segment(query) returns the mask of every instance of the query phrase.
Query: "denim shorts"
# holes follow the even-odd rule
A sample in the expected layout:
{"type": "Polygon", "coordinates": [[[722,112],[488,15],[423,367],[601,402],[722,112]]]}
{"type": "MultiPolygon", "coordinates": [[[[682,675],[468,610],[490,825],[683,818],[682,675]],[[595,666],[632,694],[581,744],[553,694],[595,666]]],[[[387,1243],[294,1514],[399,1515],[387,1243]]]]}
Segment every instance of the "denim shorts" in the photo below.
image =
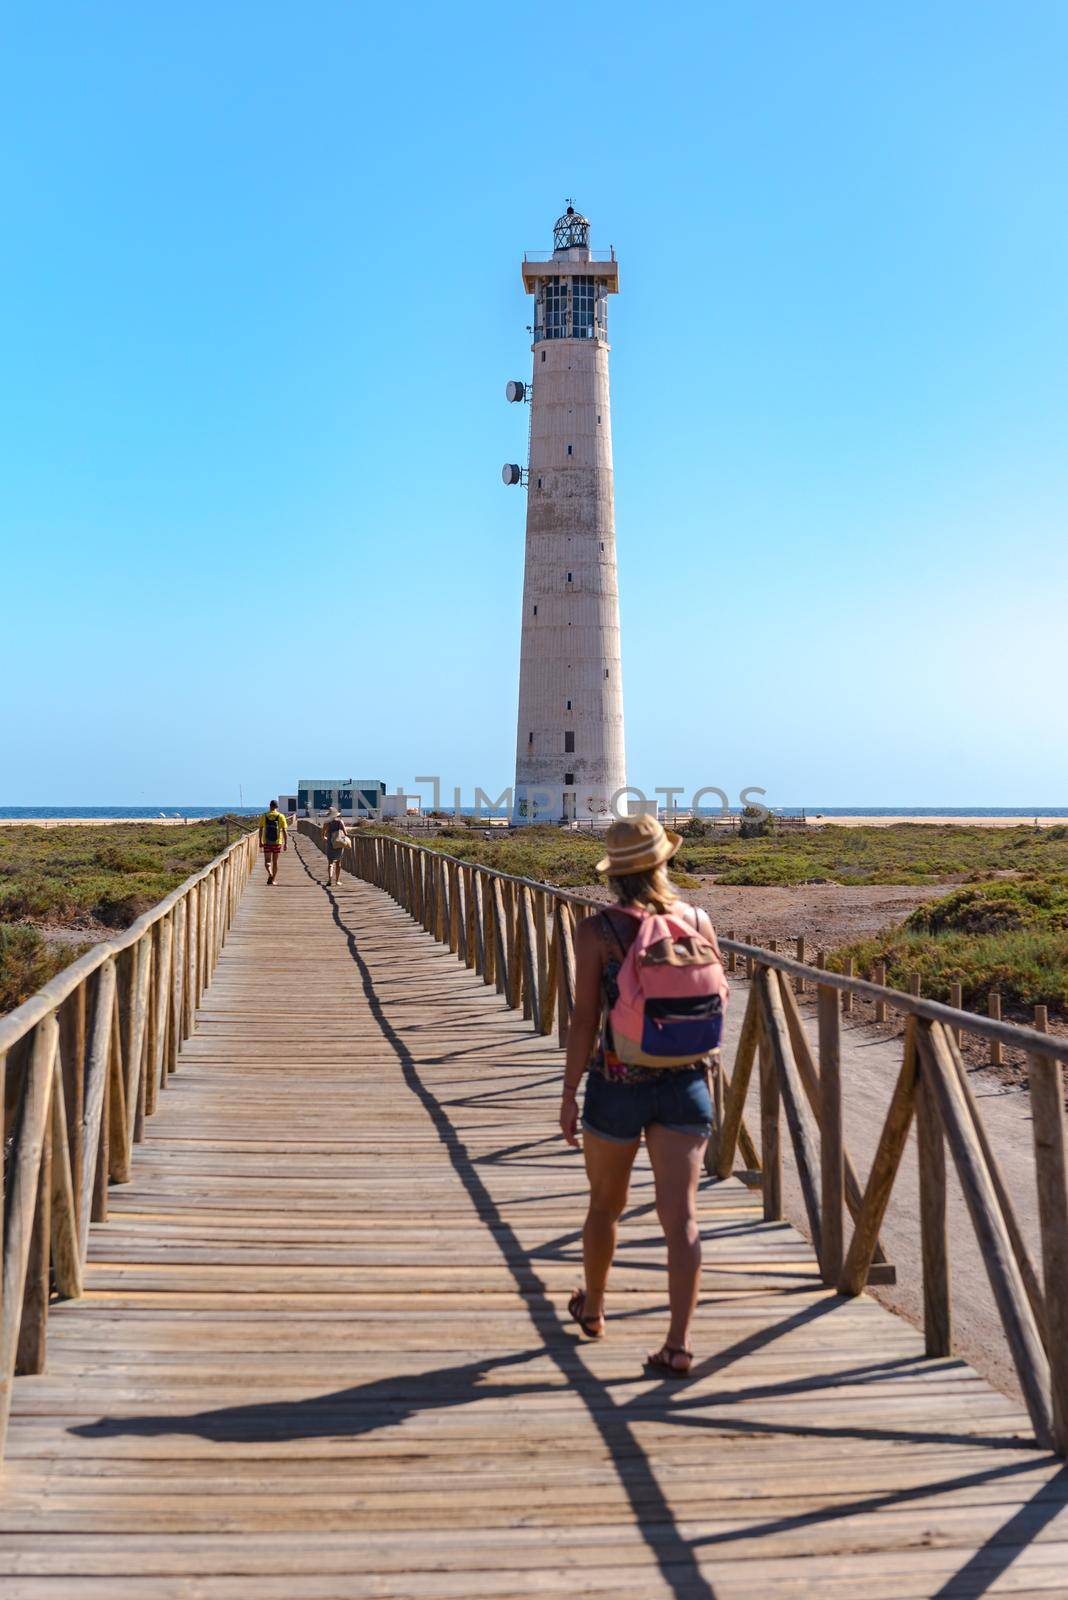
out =
{"type": "Polygon", "coordinates": [[[654,1079],[632,1083],[610,1081],[602,1073],[591,1070],[588,1074],[583,1111],[583,1128],[595,1136],[619,1143],[633,1143],[650,1124],[693,1136],[707,1137],[711,1134],[712,1108],[706,1070],[703,1064],[695,1067],[663,1071],[654,1079]]]}

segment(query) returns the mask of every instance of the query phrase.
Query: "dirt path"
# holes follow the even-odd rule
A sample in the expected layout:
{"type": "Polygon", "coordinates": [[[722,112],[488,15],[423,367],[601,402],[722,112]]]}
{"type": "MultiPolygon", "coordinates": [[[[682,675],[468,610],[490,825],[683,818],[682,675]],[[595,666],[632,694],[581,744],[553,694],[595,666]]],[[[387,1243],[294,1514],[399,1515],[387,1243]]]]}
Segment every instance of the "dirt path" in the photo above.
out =
{"type": "MultiPolygon", "coordinates": [[[[799,936],[804,936],[810,953],[871,935],[900,922],[922,902],[944,896],[952,885],[858,886],[819,884],[788,886],[721,886],[708,877],[699,879],[700,889],[686,891],[686,898],[706,910],[722,935],[732,930],[738,940],[765,944],[774,938],[783,949],[799,936]]],[[[604,885],[586,886],[579,892],[606,901],[612,898],[604,885]]]]}
{"type": "MultiPolygon", "coordinates": [[[[1020,1391],[982,1259],[951,1161],[947,1159],[949,1178],[948,1226],[955,1350],[1001,1391],[1018,1397],[1020,1391]]],[[[901,1041],[872,1038],[867,1031],[842,1024],[843,1115],[846,1145],[864,1185],[902,1058],[901,1041]]],[[[1037,1263],[1040,1259],[1030,1102],[1026,1091],[1006,1085],[985,1068],[970,1072],[981,1115],[1010,1187],[1020,1224],[1037,1263]]],[[[882,1236],[887,1253],[897,1268],[897,1285],[872,1291],[883,1303],[923,1327],[915,1131],[913,1127],[892,1196],[882,1236]]],[[[807,1235],[805,1213],[784,1123],[784,1196],[788,1218],[807,1235]]],[[[729,1066],[745,1007],[747,984],[736,984],[728,1022],[725,1058],[729,1066]]],[[[747,1109],[747,1122],[759,1146],[759,1111],[755,1085],[747,1109]]],[[[811,1006],[803,1006],[806,1029],[815,1049],[817,1032],[811,1006]]]]}

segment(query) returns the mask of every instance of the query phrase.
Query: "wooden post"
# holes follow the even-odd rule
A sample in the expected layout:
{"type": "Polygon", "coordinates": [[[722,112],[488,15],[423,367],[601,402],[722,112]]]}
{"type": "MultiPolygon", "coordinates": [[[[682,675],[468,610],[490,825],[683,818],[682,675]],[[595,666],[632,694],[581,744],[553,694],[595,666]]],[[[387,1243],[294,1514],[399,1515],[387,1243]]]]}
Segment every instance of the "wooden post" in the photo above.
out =
{"type": "Polygon", "coordinates": [[[537,968],[537,937],[530,891],[525,885],[520,887],[518,901],[519,924],[518,936],[522,943],[523,999],[523,1014],[525,1019],[540,1023],[540,992],[537,968]]]}
{"type": "MultiPolygon", "coordinates": [[[[842,992],[842,1014],[849,1016],[853,1014],[854,1006],[854,997],[851,989],[842,992]]],[[[846,977],[852,977],[854,973],[854,957],[848,956],[843,959],[843,972],[846,977]]]]}
{"type": "Polygon", "coordinates": [[[557,1008],[558,972],[558,955],[559,947],[555,921],[555,898],[546,897],[547,937],[547,960],[545,978],[541,988],[541,1004],[540,1031],[546,1037],[553,1031],[557,1008]]]}
{"type": "Polygon", "coordinates": [[[573,942],[573,926],[570,906],[564,900],[556,900],[554,916],[557,950],[558,992],[558,1039],[561,1048],[566,1048],[569,1027],[575,999],[575,962],[573,942]]]}
{"type": "MultiPolygon", "coordinates": [[[[806,945],[804,935],[798,935],[795,941],[797,963],[804,963],[806,945]]],[[[804,995],[806,988],[806,980],[800,976],[795,979],[795,991],[800,995],[804,995]]]]}
{"type": "MultiPolygon", "coordinates": [[[[21,1113],[10,1159],[7,1212],[5,1217],[0,1320],[0,1455],[2,1451],[11,1401],[11,1382],[16,1366],[17,1354],[21,1356],[20,1324],[24,1317],[24,1301],[30,1284],[31,1260],[37,1250],[34,1268],[40,1283],[39,1236],[37,1213],[55,1062],[59,1044],[59,1027],[54,1014],[43,1018],[34,1029],[26,1070],[21,1113]]],[[[43,1309],[36,1300],[37,1310],[47,1310],[47,1267],[45,1263],[43,1309]]],[[[26,1334],[36,1346],[38,1336],[26,1334]]],[[[43,1354],[43,1328],[39,1337],[43,1354]]]]}
{"type": "Polygon", "coordinates": [[[546,989],[548,962],[548,913],[546,892],[543,890],[533,893],[533,909],[535,928],[537,988],[540,1004],[537,1013],[540,1032],[540,1011],[543,1007],[546,989]]]}
{"type": "Polygon", "coordinates": [[[731,1176],[736,1148],[739,1142],[743,1121],[744,1108],[761,1030],[757,993],[754,985],[750,990],[735,1053],[730,1082],[725,1091],[723,1113],[715,1158],[715,1175],[722,1180],[731,1176]]]}
{"type": "Polygon", "coordinates": [[[919,973],[911,973],[909,979],[909,993],[913,996],[918,998],[921,993],[921,978],[919,973]]]}
{"type": "Polygon", "coordinates": [[[110,1182],[123,1183],[130,1181],[129,1147],[127,1133],[127,1110],[125,1091],[123,1044],[118,992],[115,993],[110,1043],[110,1061],[108,1081],[108,1154],[109,1160],[108,1175],[110,1182]]]}
{"type": "MultiPolygon", "coordinates": [[[[727,951],[727,971],[732,974],[736,972],[737,968],[737,955],[733,950],[727,951]]],[[[735,941],[735,932],[732,928],[727,934],[728,941],[735,941]]]]}
{"type": "Polygon", "coordinates": [[[81,1261],[78,1242],[76,1195],[72,1179],[68,1125],[61,1066],[57,1058],[54,1070],[51,1116],[52,1154],[50,1196],[51,1256],[57,1294],[61,1298],[78,1298],[82,1291],[81,1261]]]}
{"type": "MultiPolygon", "coordinates": [[[[1062,1457],[1068,1454],[1068,1159],[1066,1143],[1063,1069],[1058,1060],[1033,1054],[1028,1061],[1042,1258],[1051,1378],[1054,1446],[1062,1457]]],[[[1047,1030],[1046,1006],[1035,1006],[1035,1028],[1043,1033],[1047,1030]]]]}
{"type": "Polygon", "coordinates": [[[497,992],[503,995],[509,1007],[514,1004],[510,983],[511,978],[508,945],[510,921],[505,903],[502,883],[500,877],[492,877],[491,884],[493,915],[495,977],[497,992]]]}
{"type": "Polygon", "coordinates": [[[821,1179],[823,1238],[821,1270],[824,1282],[830,1286],[837,1285],[842,1269],[844,1244],[843,1215],[845,1171],[840,1064],[840,1014],[836,991],[826,986],[817,986],[821,1179]]]}
{"type": "MultiPolygon", "coordinates": [[[[765,1222],[781,1220],[783,1215],[782,1198],[782,1169],[780,1131],[780,1101],[779,1084],[771,1048],[762,1022],[759,1033],[760,1110],[761,1116],[761,1157],[763,1176],[763,1214],[765,1222]]],[[[760,968],[755,982],[760,983],[765,969],[760,968]]]]}
{"type": "Polygon", "coordinates": [[[448,887],[449,917],[448,940],[450,952],[456,955],[459,950],[461,939],[461,910],[459,892],[459,870],[455,859],[448,862],[448,887]]]}
{"type": "MultiPolygon", "coordinates": [[[[1001,993],[997,990],[990,990],[988,997],[988,1015],[992,1020],[1001,1020],[1001,993]]],[[[990,1040],[990,1047],[989,1061],[992,1066],[1000,1066],[1003,1062],[1003,1046],[1001,1040],[990,1040]]]]}
{"type": "Polygon", "coordinates": [[[486,985],[494,985],[496,980],[495,929],[495,911],[491,876],[482,871],[479,876],[481,894],[480,898],[483,930],[483,963],[482,972],[483,980],[486,985]]]}
{"type": "Polygon", "coordinates": [[[114,1011],[115,963],[109,958],[96,973],[91,1013],[81,1140],[85,1157],[80,1177],[80,1197],[78,1208],[80,1257],[84,1261],[87,1253],[90,1217],[102,1221],[99,1211],[106,1210],[107,1151],[101,1147],[106,1138],[107,1123],[105,1105],[111,1056],[111,1030],[114,1011]],[[94,1194],[99,1188],[98,1205],[94,1210],[94,1194]]]}
{"type": "Polygon", "coordinates": [[[37,1177],[36,1198],[18,1338],[15,1371],[19,1375],[41,1374],[45,1371],[51,1254],[51,1212],[53,1149],[53,1122],[50,1114],[53,1074],[50,1070],[45,1124],[42,1135],[37,1177]]]}
{"type": "Polygon", "coordinates": [[[478,955],[476,941],[476,928],[475,923],[476,909],[474,887],[474,867],[463,866],[461,870],[464,888],[463,906],[465,921],[465,965],[470,969],[478,969],[478,955]]]}
{"type": "Polygon", "coordinates": [[[919,1045],[957,1171],[1036,1437],[1043,1448],[1049,1448],[1053,1440],[1050,1370],[1024,1289],[1011,1244],[964,1097],[948,1041],[939,1024],[922,1024],[917,1030],[919,1045]]]}
{"type": "Polygon", "coordinates": [[[816,1141],[804,1104],[804,1094],[798,1074],[788,1033],[781,992],[782,985],[779,972],[766,967],[757,984],[762,1010],[762,1036],[766,1041],[771,1056],[781,1102],[784,1108],[814,1249],[818,1258],[822,1258],[822,1228],[819,1173],[816,1141]]]}
{"type": "Polygon", "coordinates": [[[893,1185],[904,1150],[914,1109],[917,1060],[914,1030],[906,1031],[904,1060],[887,1113],[839,1283],[840,1292],[854,1297],[862,1290],[866,1282],[893,1185]]]}
{"type": "MultiPolygon", "coordinates": [[[[931,1357],[944,1357],[952,1354],[952,1324],[947,1221],[947,1194],[944,1138],[935,1096],[929,1081],[927,1065],[921,1059],[916,1094],[917,1141],[925,1347],[926,1354],[931,1357]]],[[[916,1019],[910,1016],[906,1028],[915,1031],[916,1019]]]]}
{"type": "MultiPolygon", "coordinates": [[[[886,986],[886,965],[885,960],[877,960],[873,966],[873,982],[882,987],[886,986]]],[[[887,1004],[885,1000],[880,999],[875,1001],[874,1016],[875,1023],[885,1023],[887,1019],[887,1004]]]]}
{"type": "MultiPolygon", "coordinates": [[[[782,991],[787,1020],[796,1061],[806,1095],[814,1113],[822,1126],[821,1089],[821,1071],[817,1068],[805,1031],[797,1001],[788,985],[784,985],[782,991]]],[[[843,1141],[844,1197],[848,1212],[855,1221],[860,1213],[863,1196],[856,1172],[843,1141]]],[[[893,1272],[881,1243],[877,1240],[872,1261],[881,1269],[877,1275],[879,1282],[894,1282],[893,1272]]],[[[817,985],[817,991],[822,987],[828,990],[829,997],[824,1003],[840,1017],[840,1010],[837,991],[826,985],[817,985]]],[[[869,1282],[876,1276],[874,1272],[869,1274],[869,1282]]]]}
{"type": "Polygon", "coordinates": [[[60,1006],[57,1016],[59,1027],[59,1052],[62,1070],[67,1126],[67,1137],[76,1207],[79,1203],[84,1152],[82,1123],[87,1042],[87,986],[84,980],[60,1006]]]}

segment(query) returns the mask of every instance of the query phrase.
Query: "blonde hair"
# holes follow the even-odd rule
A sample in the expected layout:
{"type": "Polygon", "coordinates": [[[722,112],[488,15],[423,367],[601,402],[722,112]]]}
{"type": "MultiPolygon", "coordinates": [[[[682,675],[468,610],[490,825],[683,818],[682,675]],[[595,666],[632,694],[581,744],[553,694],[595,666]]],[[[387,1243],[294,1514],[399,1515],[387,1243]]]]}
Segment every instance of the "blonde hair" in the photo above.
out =
{"type": "Polygon", "coordinates": [[[650,869],[618,876],[609,876],[608,882],[618,904],[644,905],[659,913],[663,912],[680,899],[671,883],[665,865],[661,863],[650,869]]]}

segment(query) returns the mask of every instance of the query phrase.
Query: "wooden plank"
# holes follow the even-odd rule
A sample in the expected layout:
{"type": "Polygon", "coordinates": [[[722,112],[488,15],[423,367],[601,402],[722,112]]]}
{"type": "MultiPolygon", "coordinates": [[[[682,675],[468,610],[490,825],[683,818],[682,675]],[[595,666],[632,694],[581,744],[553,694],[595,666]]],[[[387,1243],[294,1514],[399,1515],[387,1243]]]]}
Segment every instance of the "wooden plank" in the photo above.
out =
{"type": "Polygon", "coordinates": [[[840,1293],[857,1295],[868,1280],[876,1245],[886,1209],[904,1150],[914,1110],[917,1069],[915,1029],[911,1018],[906,1034],[903,1064],[893,1094],[876,1151],[839,1283],[840,1293]]]}
{"type": "Polygon", "coordinates": [[[924,1316],[925,1350],[930,1357],[946,1357],[952,1354],[952,1324],[947,1223],[947,1193],[944,1139],[935,1098],[921,1064],[916,1093],[917,1153],[924,1316]]]}
{"type": "MultiPolygon", "coordinates": [[[[788,986],[784,984],[782,990],[785,1011],[796,1062],[809,1103],[818,1119],[822,1121],[822,1099],[821,1076],[814,1061],[796,1001],[788,986]]],[[[854,1165],[847,1149],[843,1148],[842,1155],[845,1202],[854,1222],[860,1213],[863,1195],[854,1165]]],[[[877,1240],[873,1258],[875,1265],[888,1263],[882,1242],[877,1240]]],[[[879,1277],[879,1282],[894,1282],[893,1268],[889,1266],[887,1272],[879,1277]]],[[[823,1026],[828,1030],[832,1025],[826,1021],[823,1026]]],[[[829,986],[817,985],[817,991],[829,986]]],[[[869,1281],[876,1281],[875,1276],[869,1275],[869,1281]]],[[[830,1006],[829,999],[823,1005],[830,1006]]]]}
{"type": "MultiPolygon", "coordinates": [[[[840,1053],[840,1016],[835,991],[822,985],[817,988],[821,1199],[823,1223],[821,1269],[825,1284],[836,1285],[840,1277],[844,1256],[845,1153],[842,1120],[841,1060],[840,1053]]],[[[791,1010],[787,1004],[788,1022],[791,1010]]]]}
{"type": "Polygon", "coordinates": [[[953,1047],[939,1024],[920,1025],[919,1041],[928,1083],[937,1102],[942,1124],[953,1157],[1036,1437],[1047,1448],[1052,1442],[1052,1410],[1049,1367],[1019,1272],[1009,1235],[965,1098],[953,1055],[953,1047]]]}
{"type": "MultiPolygon", "coordinates": [[[[1025,1413],[959,1363],[927,1362],[919,1334],[866,1297],[843,1300],[825,1290],[810,1250],[786,1222],[764,1222],[760,1197],[735,1178],[702,1186],[697,1200],[706,1278],[694,1325],[695,1373],[669,1394],[640,1364],[666,1331],[665,1252],[646,1155],[636,1162],[608,1303],[608,1339],[581,1343],[565,1309],[575,1279],[586,1188],[581,1158],[553,1134],[560,1054],[368,878],[343,874],[334,917],[319,887],[326,873],[319,847],[302,836],[280,865],[280,888],[267,891],[259,874],[239,903],[177,1077],[137,1148],[130,1184],[113,1192],[110,1223],[92,1231],[85,1297],[52,1305],[47,1373],[16,1385],[0,1536],[0,1585],[18,1600],[104,1595],[150,1600],[209,1592],[220,1600],[385,1600],[514,1600],[534,1594],[640,1600],[824,1593],[846,1600],[919,1600],[989,1558],[1056,1594],[1064,1548],[1056,1462],[1032,1449],[1025,1413]],[[1026,1532],[1026,1550],[999,1542],[1006,1525],[1026,1532]]],[[[399,848],[359,837],[358,872],[403,879],[399,848]]]]}
{"type": "Polygon", "coordinates": [[[944,1038],[957,1075],[962,1097],[972,1124],[1006,1229],[1039,1336],[1048,1352],[1049,1341],[1046,1325],[1045,1303],[1037,1271],[1024,1238],[1007,1183],[979,1112],[964,1063],[956,1043],[948,1030],[944,1030],[944,1038]]]}
{"type": "Polygon", "coordinates": [[[51,1262],[58,1296],[66,1298],[78,1298],[82,1291],[82,1279],[77,1212],[68,1138],[68,1125],[62,1070],[57,1059],[52,1092],[51,1121],[50,1220],[51,1262]]]}
{"type": "MultiPolygon", "coordinates": [[[[42,1231],[37,1225],[41,1207],[40,1196],[55,1060],[59,1043],[59,1027],[54,1014],[41,1020],[35,1028],[13,1149],[4,1220],[2,1294],[0,1317],[0,1455],[3,1447],[11,1401],[12,1380],[21,1341],[25,1296],[30,1270],[35,1231],[39,1240],[42,1231]]],[[[31,1314],[39,1317],[42,1309],[38,1303],[31,1314]]],[[[32,1330],[34,1346],[39,1343],[36,1330],[32,1330]]],[[[36,1348],[28,1352],[31,1360],[36,1359],[36,1348]]],[[[47,1266],[45,1262],[45,1282],[47,1287],[47,1266]]]]}
{"type": "Polygon", "coordinates": [[[722,1180],[730,1177],[743,1120],[743,1113],[760,1034],[759,1004],[756,988],[752,987],[749,993],[730,1078],[726,1085],[722,1127],[716,1153],[716,1175],[722,1180]]]}
{"type": "MultiPolygon", "coordinates": [[[[782,1161],[780,1137],[780,1088],[775,1066],[775,1060],[765,1026],[761,1025],[758,1037],[758,1045],[761,1121],[761,1143],[763,1213],[765,1221],[777,1221],[783,1218],[782,1177],[782,1161]]],[[[755,976],[755,984],[761,983],[763,968],[755,976]]]]}
{"type": "Polygon", "coordinates": [[[790,1135],[813,1246],[818,1257],[822,1249],[822,1229],[818,1146],[804,1107],[804,1097],[788,1035],[779,975],[763,969],[758,980],[757,988],[762,1008],[763,1037],[767,1042],[790,1135]]]}
{"type": "Polygon", "coordinates": [[[558,1041],[560,1048],[566,1048],[568,1031],[575,1004],[576,971],[573,938],[573,920],[570,908],[565,901],[557,900],[554,909],[554,931],[557,954],[557,1013],[558,1041]]]}
{"type": "Polygon", "coordinates": [[[1068,1454],[1068,1158],[1066,1154],[1065,1112],[1063,1073],[1060,1063],[1033,1056],[1029,1060],[1029,1078],[1036,1171],[1052,1393],[1052,1428],[1055,1447],[1061,1455],[1068,1454]]]}
{"type": "Polygon", "coordinates": [[[58,1007],[57,1014],[60,1031],[59,1048],[67,1116],[67,1139],[76,1204],[81,1193],[84,1156],[82,1126],[87,1045],[87,979],[58,1007]]]}

